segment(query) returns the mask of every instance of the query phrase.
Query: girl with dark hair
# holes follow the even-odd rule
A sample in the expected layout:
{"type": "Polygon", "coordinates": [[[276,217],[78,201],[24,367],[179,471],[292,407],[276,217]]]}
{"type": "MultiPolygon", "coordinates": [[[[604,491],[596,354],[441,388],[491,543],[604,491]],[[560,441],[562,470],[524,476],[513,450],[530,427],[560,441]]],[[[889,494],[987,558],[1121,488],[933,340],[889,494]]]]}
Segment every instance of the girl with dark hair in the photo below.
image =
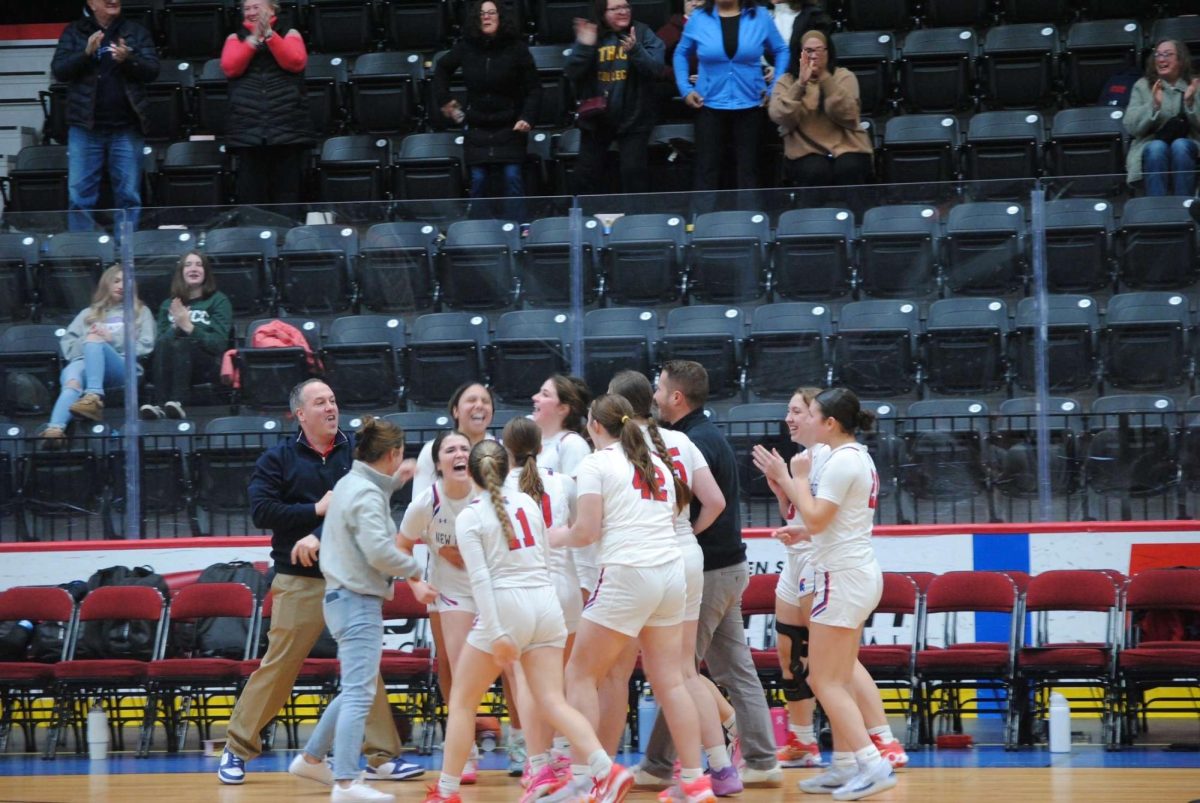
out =
{"type": "MultiPolygon", "coordinates": [[[[653,390],[647,377],[639,372],[626,370],[616,373],[609,385],[608,392],[626,398],[634,413],[634,419],[642,429],[648,446],[666,465],[671,466],[679,509],[674,518],[676,540],[684,560],[685,578],[685,603],[679,661],[684,680],[699,715],[701,744],[708,759],[713,792],[719,796],[736,794],[742,790],[742,783],[726,747],[722,721],[732,714],[732,707],[725,703],[726,717],[721,716],[718,700],[726,701],[713,684],[696,671],[696,643],[704,581],[704,555],[696,539],[724,509],[726,500],[704,457],[685,433],[660,429],[651,414],[653,390]],[[691,503],[698,505],[695,526],[691,521],[691,503]]],[[[609,676],[607,688],[613,696],[602,709],[602,736],[619,739],[624,720],[620,692],[626,687],[636,659],[636,645],[631,643],[609,676]]]]}
{"type": "Polygon", "coordinates": [[[1191,197],[1195,191],[1197,158],[1200,148],[1200,107],[1196,102],[1200,78],[1193,78],[1190,51],[1184,42],[1173,39],[1160,39],[1147,59],[1146,72],[1134,85],[1123,120],[1124,125],[1133,138],[1127,154],[1128,183],[1133,184],[1144,181],[1146,196],[1160,196],[1171,194],[1191,197]]]}
{"type": "MultiPolygon", "coordinates": [[[[491,391],[483,384],[474,381],[464,383],[457,388],[448,401],[447,410],[454,429],[467,437],[470,447],[487,437],[487,431],[493,420],[494,409],[491,391]]],[[[417,459],[417,473],[413,480],[412,493],[414,498],[431,486],[435,478],[434,452],[431,441],[424,445],[417,459]]]]}
{"type": "MultiPolygon", "coordinates": [[[[586,757],[585,771],[590,782],[590,800],[620,802],[632,781],[632,775],[604,752],[585,718],[565,701],[562,690],[562,650],[567,635],[555,592],[546,567],[545,524],[540,506],[519,488],[519,480],[505,481],[509,474],[509,457],[501,445],[488,440],[473,447],[468,464],[471,478],[481,491],[457,521],[456,530],[480,612],[455,668],[456,682],[449,701],[444,746],[443,770],[437,786],[430,789],[425,803],[458,802],[459,778],[452,774],[464,765],[475,735],[475,711],[484,693],[492,686],[500,670],[520,664],[526,675],[539,714],[568,738],[577,754],[586,757]]],[[[568,782],[565,778],[537,791],[547,794],[562,790],[568,782]]],[[[534,757],[544,769],[545,753],[534,757]]],[[[535,800],[528,792],[523,800],[535,800]]]]}
{"type": "Polygon", "coordinates": [[[838,67],[831,40],[823,31],[796,29],[793,33],[788,69],[776,83],[768,109],[771,120],[778,125],[784,141],[786,177],[793,185],[805,187],[864,184],[871,179],[873,151],[869,135],[860,128],[860,101],[858,81],[853,71],[838,67]]]}
{"type": "MultiPolygon", "coordinates": [[[[463,23],[463,36],[437,62],[433,79],[435,101],[448,121],[465,126],[464,153],[470,174],[470,196],[474,198],[497,197],[519,198],[525,195],[522,170],[526,155],[527,135],[537,118],[540,93],[536,69],[530,51],[518,34],[511,10],[495,0],[483,0],[469,5],[463,23]],[[466,107],[462,107],[450,92],[450,79],[460,68],[466,90],[466,107]],[[488,182],[502,178],[501,192],[489,191],[488,182]]],[[[520,221],[524,216],[520,204],[513,203],[509,216],[520,221]]]]}
{"type": "Polygon", "coordinates": [[[293,774],[332,784],[331,801],[393,801],[395,796],[372,789],[360,777],[360,759],[365,723],[374,699],[383,643],[382,601],[393,598],[393,578],[419,578],[419,568],[413,557],[397,548],[390,508],[391,494],[411,478],[415,467],[412,460],[404,460],[404,433],[399,427],[376,418],[368,418],[355,437],[354,462],[346,475],[334,486],[322,529],[320,560],[326,588],[323,604],[325,620],[338,645],[340,668],[340,692],[323,712],[302,753],[294,758],[288,770],[293,774]],[[323,762],[331,747],[335,747],[332,773],[323,762]]]}
{"type": "Polygon", "coordinates": [[[717,190],[726,144],[732,142],[736,171],[736,188],[746,190],[758,188],[757,168],[761,108],[770,96],[773,82],[765,80],[761,62],[765,53],[770,52],[776,78],[781,75],[788,60],[788,45],[779,34],[769,14],[752,0],[706,0],[704,7],[690,17],[673,57],[674,72],[679,93],[689,107],[695,109],[696,171],[694,189],[698,192],[717,190]],[[695,86],[690,83],[689,59],[694,53],[699,62],[695,86]]]}
{"type": "MultiPolygon", "coordinates": [[[[430,551],[428,574],[430,584],[438,590],[430,608],[430,620],[438,666],[438,681],[443,699],[449,700],[452,688],[453,670],[477,612],[469,581],[455,535],[455,521],[474,496],[468,470],[468,461],[471,445],[466,435],[456,430],[443,430],[432,442],[431,452],[435,457],[436,479],[428,488],[414,495],[404,514],[399,531],[399,547],[411,554],[417,543],[424,543],[430,551]]],[[[475,783],[476,767],[474,754],[462,779],[467,783],[475,783]]]]}
{"type": "Polygon", "coordinates": [[[813,444],[825,444],[830,452],[814,469],[812,449],[800,452],[791,461],[792,482],[780,460],[765,462],[756,454],[757,463],[786,495],[802,520],[806,531],[796,535],[812,539],[815,578],[809,628],[808,683],[830,721],[834,740],[833,766],[826,773],[799,782],[802,792],[832,794],[834,800],[858,800],[895,787],[895,773],[872,739],[855,698],[857,656],[864,622],[878,603],[883,589],[882,574],[870,541],[878,492],[878,475],[866,448],[856,441],[856,433],[871,428],[875,417],[863,409],[853,391],[837,388],[820,392],[809,406],[806,426],[813,444]]]}
{"type": "MultiPolygon", "coordinates": [[[[680,660],[686,591],[684,567],[673,523],[679,509],[671,468],[649,449],[632,407],[623,397],[609,394],[598,397],[591,405],[588,429],[597,450],[582,461],[577,471],[577,518],[569,529],[556,528],[550,532],[551,545],[578,546],[598,541],[602,570],[596,591],[586,606],[566,672],[569,701],[596,727],[600,719],[599,687],[631,640],[640,640],[646,675],[653,686],[681,760],[680,793],[690,803],[715,801],[710,777],[701,773],[700,726],[696,707],[684,683],[680,660]]],[[[579,783],[588,768],[576,762],[571,768],[579,783]]]]}
{"type": "Polygon", "coordinates": [[[141,405],[139,412],[143,419],[186,418],[185,403],[191,403],[191,385],[216,381],[223,355],[229,346],[232,335],[232,306],[228,297],[218,289],[207,257],[199,252],[191,251],[182,256],[172,278],[169,298],[164,300],[159,310],[154,360],[155,402],[141,405]]]}

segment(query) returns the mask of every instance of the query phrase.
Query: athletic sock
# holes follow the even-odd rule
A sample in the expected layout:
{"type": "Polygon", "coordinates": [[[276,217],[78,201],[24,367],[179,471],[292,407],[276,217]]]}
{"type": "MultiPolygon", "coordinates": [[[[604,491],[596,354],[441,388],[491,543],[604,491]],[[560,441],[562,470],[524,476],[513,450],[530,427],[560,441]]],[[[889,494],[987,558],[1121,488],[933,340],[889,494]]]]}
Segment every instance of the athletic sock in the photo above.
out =
{"type": "Polygon", "coordinates": [[[846,769],[856,767],[856,760],[854,752],[845,751],[847,752],[834,752],[832,755],[832,766],[837,769],[846,769]]]}
{"type": "Polygon", "coordinates": [[[722,722],[722,726],[727,733],[729,734],[730,738],[736,738],[738,735],[738,730],[735,713],[726,720],[722,722]]]}
{"type": "Polygon", "coordinates": [[[594,779],[599,780],[606,778],[611,770],[613,764],[612,760],[603,749],[598,749],[588,756],[587,774],[594,779]]]}
{"type": "Polygon", "coordinates": [[[589,777],[590,773],[590,767],[586,764],[577,764],[571,763],[571,773],[573,781],[578,785],[584,785],[589,777]]]}
{"type": "Polygon", "coordinates": [[[458,794],[461,780],[460,776],[452,776],[442,771],[438,783],[438,793],[443,797],[450,797],[458,794]]]}
{"type": "Polygon", "coordinates": [[[854,757],[857,765],[860,770],[866,770],[882,759],[880,753],[873,743],[870,745],[854,752],[854,757]]]}
{"type": "Polygon", "coordinates": [[[730,757],[726,745],[722,744],[709,748],[704,748],[704,752],[707,757],[709,767],[712,771],[717,772],[731,765],[730,757]]]}
{"type": "Polygon", "coordinates": [[[690,769],[684,768],[680,772],[680,780],[681,784],[689,784],[701,777],[703,771],[699,768],[694,768],[690,769]]]}
{"type": "Polygon", "coordinates": [[[877,727],[868,729],[868,734],[877,737],[881,743],[886,744],[896,741],[892,731],[889,725],[884,725],[877,727]]]}
{"type": "Polygon", "coordinates": [[[795,735],[797,740],[803,744],[814,744],[817,740],[814,726],[810,724],[808,725],[789,725],[789,731],[795,735]]]}
{"type": "Polygon", "coordinates": [[[530,770],[532,776],[536,776],[541,770],[548,766],[551,760],[551,755],[548,752],[544,753],[534,754],[529,756],[530,770]]]}
{"type": "Polygon", "coordinates": [[[556,755],[563,755],[569,753],[570,749],[570,744],[566,737],[562,736],[555,736],[552,741],[552,746],[553,750],[556,755]]]}

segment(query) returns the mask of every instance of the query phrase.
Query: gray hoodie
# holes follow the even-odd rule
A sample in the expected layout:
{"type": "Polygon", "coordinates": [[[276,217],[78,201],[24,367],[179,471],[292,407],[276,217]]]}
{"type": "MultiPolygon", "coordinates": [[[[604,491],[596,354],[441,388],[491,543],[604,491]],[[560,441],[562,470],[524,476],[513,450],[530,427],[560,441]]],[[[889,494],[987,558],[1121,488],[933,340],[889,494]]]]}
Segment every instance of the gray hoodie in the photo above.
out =
{"type": "Polygon", "coordinates": [[[396,548],[396,528],[391,516],[390,499],[397,486],[393,477],[382,474],[361,461],[355,459],[349,472],[335,485],[324,523],[321,541],[320,564],[328,590],[344,588],[355,593],[392,599],[392,577],[407,578],[420,574],[416,559],[396,548]]]}

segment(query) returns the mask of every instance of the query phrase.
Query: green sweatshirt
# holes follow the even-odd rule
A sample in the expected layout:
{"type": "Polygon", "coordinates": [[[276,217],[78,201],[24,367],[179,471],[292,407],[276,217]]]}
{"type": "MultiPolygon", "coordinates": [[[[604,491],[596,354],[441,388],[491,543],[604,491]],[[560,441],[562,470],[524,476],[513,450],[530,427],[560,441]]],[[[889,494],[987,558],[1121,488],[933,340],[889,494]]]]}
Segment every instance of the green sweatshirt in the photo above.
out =
{"type": "Polygon", "coordinates": [[[232,331],[232,305],[227,296],[220,291],[215,291],[212,295],[187,302],[194,328],[191,334],[186,334],[175,327],[169,313],[171,298],[164,300],[157,315],[157,335],[160,340],[173,337],[189,337],[197,340],[201,349],[210,354],[220,357],[229,347],[232,331]]]}

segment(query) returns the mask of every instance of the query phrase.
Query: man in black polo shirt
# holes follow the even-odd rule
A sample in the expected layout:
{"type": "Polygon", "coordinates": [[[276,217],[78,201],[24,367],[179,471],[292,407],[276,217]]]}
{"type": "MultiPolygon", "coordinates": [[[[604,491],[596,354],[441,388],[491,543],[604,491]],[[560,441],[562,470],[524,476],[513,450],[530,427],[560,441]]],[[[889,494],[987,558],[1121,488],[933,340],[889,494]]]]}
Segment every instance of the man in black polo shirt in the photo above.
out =
{"type": "MultiPolygon", "coordinates": [[[[708,376],[702,364],[679,360],[664,365],[654,396],[660,421],[670,428],[687,434],[703,455],[727,502],[723,511],[698,539],[704,555],[704,584],[696,647],[697,660],[704,659],[712,678],[728,692],[735,713],[745,767],[740,770],[744,785],[777,786],[782,783],[782,771],[778,764],[774,737],[764,691],[755,669],[745,637],[740,600],[749,580],[741,532],[738,477],[734,453],[721,431],[705,417],[703,408],[708,396],[708,376]]],[[[673,748],[662,716],[657,720],[636,777],[638,786],[669,786],[672,773],[673,748]]],[[[694,521],[700,506],[693,500],[691,513],[694,521]]]]}

